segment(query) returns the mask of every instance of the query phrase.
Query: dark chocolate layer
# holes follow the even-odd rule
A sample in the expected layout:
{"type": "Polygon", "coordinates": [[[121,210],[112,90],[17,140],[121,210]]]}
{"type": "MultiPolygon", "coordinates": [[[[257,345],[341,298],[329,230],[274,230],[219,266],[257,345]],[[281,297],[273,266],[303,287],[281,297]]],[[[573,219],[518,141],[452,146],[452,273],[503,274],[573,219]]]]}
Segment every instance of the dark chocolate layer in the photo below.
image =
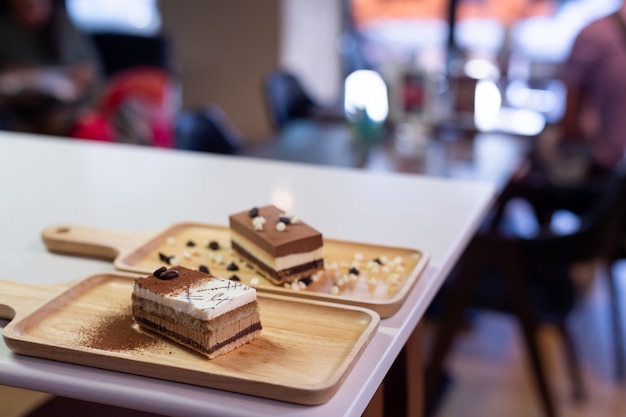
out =
{"type": "Polygon", "coordinates": [[[259,260],[243,248],[235,243],[233,241],[232,245],[232,249],[237,253],[249,261],[251,265],[255,267],[261,274],[275,283],[280,284],[287,281],[291,281],[305,276],[309,276],[319,270],[323,269],[324,265],[324,260],[320,259],[283,270],[279,271],[276,271],[259,260]]]}
{"type": "Polygon", "coordinates": [[[200,352],[207,354],[210,354],[227,345],[254,332],[262,329],[261,323],[258,322],[239,332],[228,339],[220,342],[209,347],[206,347],[192,338],[186,337],[167,328],[142,317],[135,317],[135,320],[144,326],[158,333],[177,341],[182,344],[200,352]]]}

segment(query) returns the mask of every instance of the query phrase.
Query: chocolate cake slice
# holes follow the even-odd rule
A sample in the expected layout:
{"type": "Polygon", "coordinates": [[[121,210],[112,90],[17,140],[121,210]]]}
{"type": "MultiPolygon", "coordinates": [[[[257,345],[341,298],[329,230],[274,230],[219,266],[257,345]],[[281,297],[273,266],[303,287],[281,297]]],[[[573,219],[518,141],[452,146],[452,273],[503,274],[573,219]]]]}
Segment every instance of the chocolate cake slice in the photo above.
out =
{"type": "Polygon", "coordinates": [[[210,358],[214,358],[248,342],[259,336],[262,329],[255,289],[247,285],[213,276],[209,274],[179,266],[168,268],[162,267],[151,276],[136,279],[132,296],[132,311],[134,320],[141,326],[171,339],[201,353],[210,358]]]}
{"type": "Polygon", "coordinates": [[[322,234],[314,228],[274,206],[270,205],[234,214],[229,217],[232,249],[244,258],[255,268],[257,272],[276,284],[281,284],[310,276],[324,267],[322,234]]]}

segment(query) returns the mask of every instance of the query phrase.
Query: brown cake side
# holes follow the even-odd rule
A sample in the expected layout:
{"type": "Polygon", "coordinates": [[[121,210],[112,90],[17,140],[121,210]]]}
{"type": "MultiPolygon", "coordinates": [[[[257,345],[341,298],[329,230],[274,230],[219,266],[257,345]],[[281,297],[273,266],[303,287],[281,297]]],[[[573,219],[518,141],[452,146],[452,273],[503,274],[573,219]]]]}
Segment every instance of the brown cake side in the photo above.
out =
{"type": "Polygon", "coordinates": [[[155,275],[136,279],[132,298],[133,317],[138,324],[212,358],[228,352],[258,337],[262,328],[255,290],[249,286],[179,266],[175,266],[164,272],[155,271],[155,275]],[[176,271],[178,276],[167,276],[163,274],[176,275],[169,271],[176,271]]]}
{"type": "Polygon", "coordinates": [[[277,207],[270,205],[234,214],[229,217],[232,249],[246,259],[259,273],[277,284],[283,283],[310,276],[323,268],[323,238],[321,233],[307,224],[287,215],[277,207]],[[261,227],[255,218],[263,218],[261,227]]]}

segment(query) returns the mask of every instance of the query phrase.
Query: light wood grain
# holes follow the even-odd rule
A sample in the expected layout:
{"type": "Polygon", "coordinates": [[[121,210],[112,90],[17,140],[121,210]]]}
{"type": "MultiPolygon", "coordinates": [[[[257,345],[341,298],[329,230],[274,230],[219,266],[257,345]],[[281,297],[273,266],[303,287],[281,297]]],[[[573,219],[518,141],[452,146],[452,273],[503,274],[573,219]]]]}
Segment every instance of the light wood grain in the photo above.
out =
{"type": "Polygon", "coordinates": [[[157,233],[153,232],[130,232],[80,225],[64,224],[47,227],[41,233],[42,239],[48,250],[52,252],[65,253],[100,258],[114,261],[121,253],[123,253],[131,251],[139,247],[157,233]]]}
{"type": "Polygon", "coordinates": [[[143,331],[129,320],[129,326],[143,338],[149,337],[154,343],[149,348],[141,347],[125,350],[112,350],[90,347],[85,344],[84,335],[110,319],[130,318],[130,298],[132,290],[132,276],[121,274],[103,274],[93,276],[79,282],[49,302],[43,303],[56,293],[47,288],[0,281],[0,304],[9,305],[16,311],[16,319],[6,326],[3,333],[7,345],[16,353],[175,381],[302,404],[319,404],[328,401],[337,390],[378,327],[379,316],[373,311],[357,307],[303,300],[269,294],[258,294],[263,328],[261,337],[227,354],[211,360],[164,338],[143,331]]]}
{"type": "Polygon", "coordinates": [[[43,286],[0,280],[0,319],[19,321],[26,315],[40,307],[54,297],[65,291],[73,285],[75,281],[53,285],[43,286]]]}
{"type": "Polygon", "coordinates": [[[107,230],[77,225],[61,225],[49,227],[42,232],[44,242],[50,251],[101,257],[113,260],[117,270],[145,274],[149,274],[164,264],[158,255],[175,256],[171,263],[196,268],[201,264],[209,267],[212,274],[226,278],[236,275],[245,283],[254,287],[261,292],[360,306],[374,310],[383,318],[390,317],[399,310],[411,289],[417,281],[428,264],[429,256],[421,250],[409,248],[374,245],[324,238],[324,250],[325,270],[317,281],[305,288],[275,285],[254,270],[230,249],[230,230],[224,226],[194,223],[180,223],[172,226],[157,234],[140,234],[107,230]],[[348,270],[354,264],[360,272],[356,281],[346,280],[348,270]],[[211,250],[207,246],[212,240],[219,244],[219,250],[211,250]],[[233,261],[240,269],[232,272],[226,267],[233,261]],[[375,259],[381,260],[383,265],[372,264],[375,259]],[[187,246],[191,241],[195,246],[187,246]]]}

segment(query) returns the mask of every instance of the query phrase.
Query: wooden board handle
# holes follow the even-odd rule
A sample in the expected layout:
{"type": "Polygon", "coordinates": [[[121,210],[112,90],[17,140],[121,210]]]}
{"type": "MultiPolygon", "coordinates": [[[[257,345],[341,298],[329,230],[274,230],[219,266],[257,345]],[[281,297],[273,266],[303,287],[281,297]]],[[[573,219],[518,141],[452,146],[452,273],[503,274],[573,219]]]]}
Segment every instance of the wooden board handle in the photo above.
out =
{"type": "Polygon", "coordinates": [[[56,225],[45,228],[42,232],[42,238],[49,251],[54,252],[100,258],[108,260],[115,260],[121,253],[133,250],[147,241],[152,234],[110,230],[80,225],[56,225]]]}
{"type": "Polygon", "coordinates": [[[29,314],[70,287],[75,282],[70,282],[52,285],[36,285],[10,281],[0,280],[0,319],[4,319],[8,320],[19,319],[29,314]]]}

